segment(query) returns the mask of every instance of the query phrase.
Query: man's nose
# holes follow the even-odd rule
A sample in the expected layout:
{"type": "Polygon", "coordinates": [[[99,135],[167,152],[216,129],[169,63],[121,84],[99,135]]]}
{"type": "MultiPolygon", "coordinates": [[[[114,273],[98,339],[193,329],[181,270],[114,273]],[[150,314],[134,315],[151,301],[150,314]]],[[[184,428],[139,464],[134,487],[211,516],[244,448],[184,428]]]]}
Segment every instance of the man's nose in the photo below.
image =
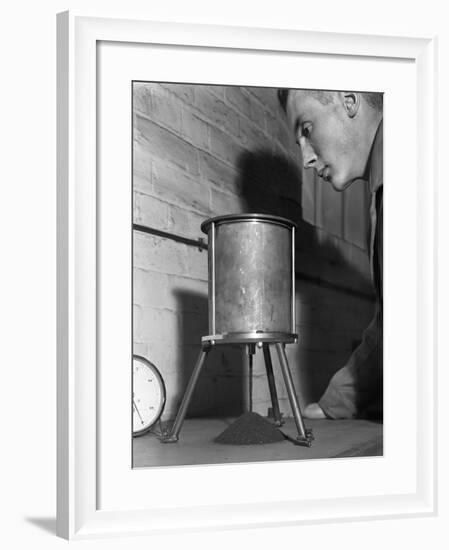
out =
{"type": "Polygon", "coordinates": [[[317,156],[312,146],[302,137],[299,141],[303,159],[303,165],[306,169],[314,167],[317,160],[317,156]]]}

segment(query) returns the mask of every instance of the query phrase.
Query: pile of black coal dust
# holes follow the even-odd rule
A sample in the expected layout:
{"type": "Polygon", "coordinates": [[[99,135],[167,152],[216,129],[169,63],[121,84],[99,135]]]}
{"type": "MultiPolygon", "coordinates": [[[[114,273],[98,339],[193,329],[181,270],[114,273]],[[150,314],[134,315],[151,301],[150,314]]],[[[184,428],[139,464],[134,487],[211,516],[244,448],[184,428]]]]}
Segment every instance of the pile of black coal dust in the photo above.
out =
{"type": "Polygon", "coordinates": [[[285,439],[283,435],[275,426],[258,414],[253,412],[247,412],[242,415],[229,426],[218,436],[214,439],[215,443],[234,445],[253,445],[279,442],[285,439]]]}

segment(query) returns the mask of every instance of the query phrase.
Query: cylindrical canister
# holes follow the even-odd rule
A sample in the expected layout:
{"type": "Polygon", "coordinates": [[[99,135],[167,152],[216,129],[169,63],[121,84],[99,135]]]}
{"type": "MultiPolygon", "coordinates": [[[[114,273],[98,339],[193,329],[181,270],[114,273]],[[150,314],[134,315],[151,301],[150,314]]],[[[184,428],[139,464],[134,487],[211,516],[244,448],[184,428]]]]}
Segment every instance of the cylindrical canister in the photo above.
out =
{"type": "Polygon", "coordinates": [[[236,214],[207,219],[200,227],[208,235],[209,301],[209,335],[202,340],[237,342],[272,341],[283,342],[295,341],[295,280],[294,273],[295,251],[295,232],[296,224],[284,218],[263,214],[236,214]]]}

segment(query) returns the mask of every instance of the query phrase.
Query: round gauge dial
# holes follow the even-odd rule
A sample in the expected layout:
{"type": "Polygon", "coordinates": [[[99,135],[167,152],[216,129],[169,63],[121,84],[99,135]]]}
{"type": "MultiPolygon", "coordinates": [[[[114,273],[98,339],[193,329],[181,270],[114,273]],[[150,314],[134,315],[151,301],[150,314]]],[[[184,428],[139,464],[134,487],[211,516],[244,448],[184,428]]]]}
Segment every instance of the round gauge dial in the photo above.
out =
{"type": "Polygon", "coordinates": [[[134,355],[133,362],[133,436],[143,435],[155,424],[162,414],[165,405],[166,393],[164,382],[161,375],[155,365],[143,357],[134,355]]]}

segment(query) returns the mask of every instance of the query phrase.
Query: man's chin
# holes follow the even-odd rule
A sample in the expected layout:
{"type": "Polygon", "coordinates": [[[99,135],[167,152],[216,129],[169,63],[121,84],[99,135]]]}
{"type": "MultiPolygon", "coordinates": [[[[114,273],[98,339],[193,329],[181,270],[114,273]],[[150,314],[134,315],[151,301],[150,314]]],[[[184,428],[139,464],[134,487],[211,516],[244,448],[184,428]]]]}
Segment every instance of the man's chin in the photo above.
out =
{"type": "Polygon", "coordinates": [[[348,180],[342,180],[331,178],[328,181],[336,191],[341,192],[348,188],[355,180],[354,179],[348,180]]]}

